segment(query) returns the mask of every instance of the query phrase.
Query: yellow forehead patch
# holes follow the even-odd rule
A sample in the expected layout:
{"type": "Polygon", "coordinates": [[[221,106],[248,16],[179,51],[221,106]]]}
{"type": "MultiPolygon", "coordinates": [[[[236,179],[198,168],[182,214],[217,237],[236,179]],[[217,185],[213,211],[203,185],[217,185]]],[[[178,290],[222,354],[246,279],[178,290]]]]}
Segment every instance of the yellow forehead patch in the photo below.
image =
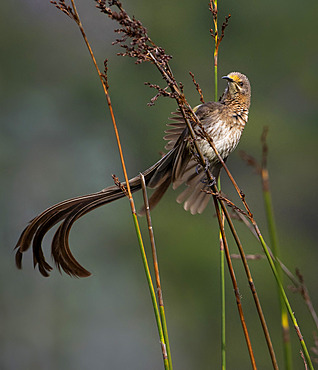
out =
{"type": "Polygon", "coordinates": [[[233,81],[237,83],[238,82],[242,80],[240,78],[237,74],[231,73],[227,75],[229,76],[228,77],[232,79],[233,81]]]}

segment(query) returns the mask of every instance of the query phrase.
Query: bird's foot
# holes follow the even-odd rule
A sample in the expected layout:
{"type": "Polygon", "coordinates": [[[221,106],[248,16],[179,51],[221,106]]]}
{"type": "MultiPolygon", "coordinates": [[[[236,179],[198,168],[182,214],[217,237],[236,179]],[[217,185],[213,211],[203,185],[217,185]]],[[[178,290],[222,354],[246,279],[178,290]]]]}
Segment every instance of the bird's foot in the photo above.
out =
{"type": "Polygon", "coordinates": [[[208,158],[205,157],[205,172],[207,172],[210,168],[210,163],[208,159],[208,158]]]}
{"type": "Polygon", "coordinates": [[[212,188],[215,184],[216,186],[216,178],[212,176],[212,180],[210,181],[208,181],[208,186],[212,188]]]}
{"type": "Polygon", "coordinates": [[[204,158],[205,165],[203,166],[202,166],[199,155],[196,152],[195,157],[196,155],[196,159],[199,163],[196,167],[196,173],[199,174],[199,169],[200,167],[204,168],[205,173],[206,172],[208,171],[210,167],[210,163],[207,157],[204,158]]]}

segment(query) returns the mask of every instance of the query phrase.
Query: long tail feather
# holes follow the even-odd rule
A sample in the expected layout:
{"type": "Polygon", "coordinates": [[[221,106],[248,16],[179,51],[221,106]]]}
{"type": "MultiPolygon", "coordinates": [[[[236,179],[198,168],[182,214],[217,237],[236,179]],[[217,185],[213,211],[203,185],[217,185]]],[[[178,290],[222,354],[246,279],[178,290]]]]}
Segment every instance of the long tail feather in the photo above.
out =
{"type": "MultiPolygon", "coordinates": [[[[42,248],[42,243],[45,236],[55,225],[61,222],[53,237],[51,248],[52,256],[57,268],[72,276],[79,277],[86,277],[90,275],[90,272],[80,265],[71,252],[69,245],[69,237],[70,231],[75,221],[89,212],[108,203],[124,197],[125,193],[117,186],[111,186],[99,192],[78,197],[63,201],[47,209],[32,220],[22,233],[15,247],[16,251],[16,265],[20,270],[22,267],[22,261],[23,253],[29,249],[32,243],[34,267],[38,266],[40,273],[45,277],[49,276],[52,267],[46,260],[42,248]]],[[[168,163],[173,162],[173,157],[169,152],[167,155],[143,173],[147,184],[148,184],[157,172],[158,168],[163,165],[164,171],[161,168],[160,172],[167,172],[171,171],[168,163]]],[[[130,187],[132,192],[138,191],[141,187],[140,177],[138,176],[129,181],[130,187]]],[[[159,176],[157,181],[152,181],[151,187],[160,189],[159,176]]],[[[167,185],[161,188],[161,197],[167,188],[167,185]]]]}

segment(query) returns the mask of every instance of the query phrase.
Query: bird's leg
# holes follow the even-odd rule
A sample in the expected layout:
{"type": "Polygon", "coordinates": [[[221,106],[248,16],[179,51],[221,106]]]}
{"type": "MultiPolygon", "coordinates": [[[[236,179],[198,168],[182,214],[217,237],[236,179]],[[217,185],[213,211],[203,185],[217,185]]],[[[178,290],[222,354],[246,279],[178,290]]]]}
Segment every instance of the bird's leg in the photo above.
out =
{"type": "MultiPolygon", "coordinates": [[[[205,179],[200,179],[201,183],[206,184],[207,184],[208,187],[211,187],[216,184],[216,179],[211,173],[212,179],[212,181],[205,179]]],[[[204,171],[207,172],[210,168],[210,163],[207,157],[205,157],[205,162],[204,171]]],[[[200,173],[200,167],[204,167],[200,164],[198,164],[195,169],[197,175],[201,174],[200,173]]],[[[197,153],[196,156],[198,160],[199,158],[198,154],[197,153]]]]}
{"type": "Polygon", "coordinates": [[[208,171],[210,167],[210,163],[207,157],[203,158],[205,159],[205,169],[204,167],[205,171],[206,173],[208,171]]]}
{"type": "MultiPolygon", "coordinates": [[[[212,180],[209,179],[207,180],[206,181],[207,186],[212,188],[215,184],[216,186],[216,179],[212,174],[211,172],[210,174],[212,178],[212,180]]],[[[205,159],[205,171],[206,173],[210,170],[210,166],[211,164],[208,158],[207,157],[203,158],[205,159]]]]}
{"type": "Polygon", "coordinates": [[[216,185],[216,179],[212,174],[212,179],[211,181],[206,179],[201,179],[201,181],[200,179],[201,183],[205,184],[209,187],[214,187],[212,186],[216,185]]]}
{"type": "Polygon", "coordinates": [[[208,181],[208,186],[212,188],[215,184],[216,186],[216,179],[212,174],[212,181],[208,181]]]}

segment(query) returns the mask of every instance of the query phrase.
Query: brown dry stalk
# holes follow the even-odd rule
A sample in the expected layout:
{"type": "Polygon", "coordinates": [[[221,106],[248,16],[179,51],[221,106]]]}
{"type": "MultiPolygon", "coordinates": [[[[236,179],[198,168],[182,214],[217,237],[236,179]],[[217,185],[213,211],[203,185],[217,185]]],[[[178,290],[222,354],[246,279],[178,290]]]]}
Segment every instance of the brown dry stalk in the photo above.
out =
{"type": "Polygon", "coordinates": [[[222,244],[224,248],[226,258],[233,286],[238,310],[243,330],[249,353],[253,369],[257,369],[254,355],[251,343],[246,324],[241,303],[241,300],[239,291],[231,259],[227,241],[225,233],[224,226],[216,197],[213,195],[214,204],[219,224],[220,232],[221,232],[222,244]]]}
{"type": "Polygon", "coordinates": [[[196,80],[195,79],[194,74],[190,71],[189,73],[192,79],[193,83],[195,86],[198,93],[200,97],[200,101],[204,104],[205,103],[202,90],[200,87],[199,82],[198,84],[196,80]]]}

